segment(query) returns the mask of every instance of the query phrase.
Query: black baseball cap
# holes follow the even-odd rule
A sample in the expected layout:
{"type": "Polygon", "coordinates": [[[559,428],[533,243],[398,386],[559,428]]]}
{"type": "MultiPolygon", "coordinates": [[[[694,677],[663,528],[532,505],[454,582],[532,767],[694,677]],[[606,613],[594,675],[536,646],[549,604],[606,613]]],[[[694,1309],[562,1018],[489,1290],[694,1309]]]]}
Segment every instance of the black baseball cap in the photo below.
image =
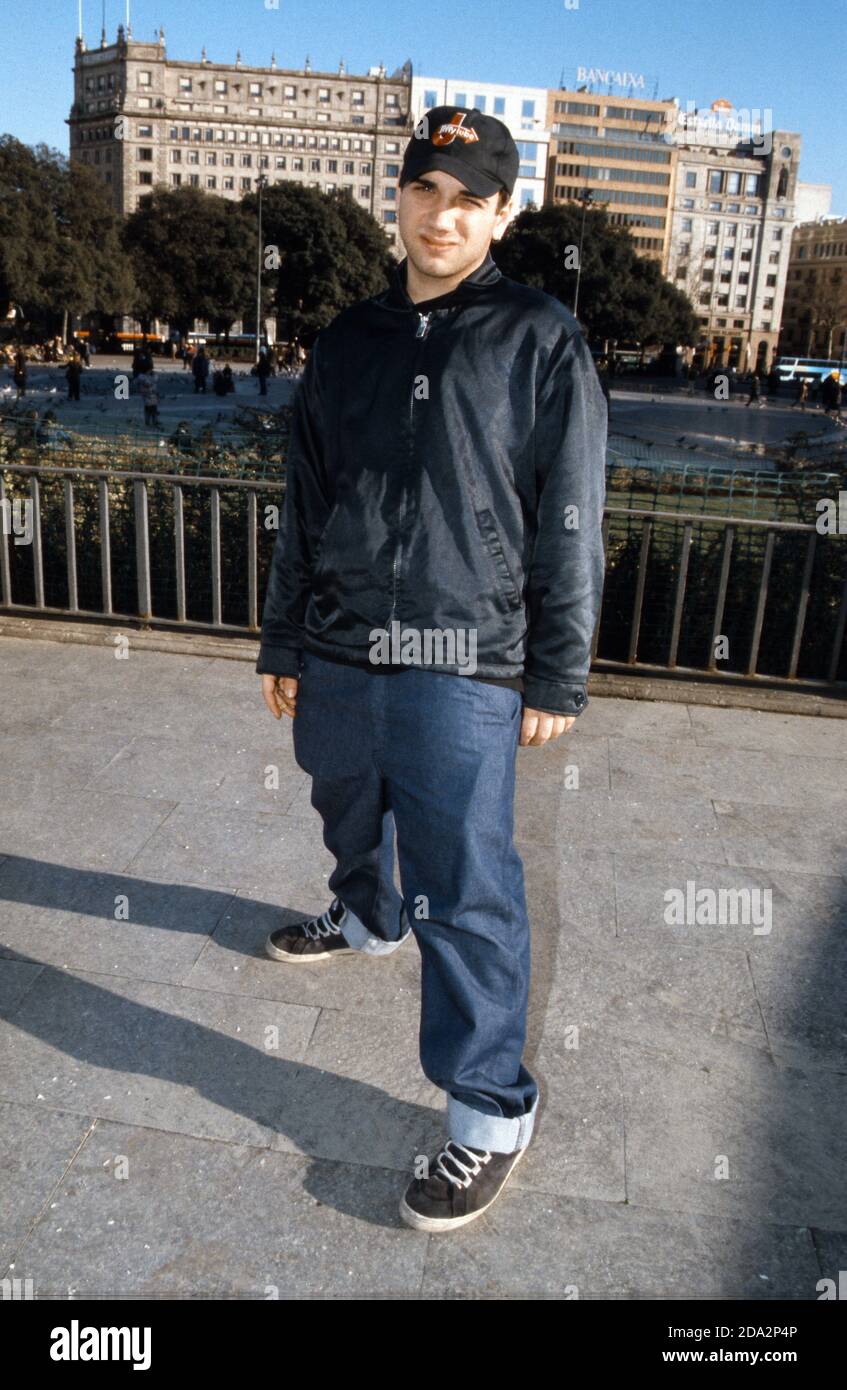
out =
{"type": "Polygon", "coordinates": [[[439,106],[424,112],[406,148],[399,182],[401,189],[408,181],[420,177],[430,170],[439,169],[453,175],[473,194],[487,199],[504,188],[511,196],[518,174],[520,156],[508,126],[494,117],[483,114],[478,108],[439,106]]]}

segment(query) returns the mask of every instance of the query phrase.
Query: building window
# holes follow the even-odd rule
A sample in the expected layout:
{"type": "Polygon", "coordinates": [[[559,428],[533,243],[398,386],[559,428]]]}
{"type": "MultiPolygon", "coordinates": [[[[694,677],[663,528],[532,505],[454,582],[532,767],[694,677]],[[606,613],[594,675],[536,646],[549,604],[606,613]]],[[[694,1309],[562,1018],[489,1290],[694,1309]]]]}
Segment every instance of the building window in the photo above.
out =
{"type": "Polygon", "coordinates": [[[777,276],[773,274],[768,274],[766,277],[766,287],[775,287],[777,283],[777,276]]]}
{"type": "Polygon", "coordinates": [[[260,82],[251,81],[249,84],[249,96],[262,98],[262,83],[260,82]]]}
{"type": "Polygon", "coordinates": [[[713,211],[721,211],[721,203],[718,201],[710,201],[708,204],[708,210],[713,211]]]}
{"type": "Polygon", "coordinates": [[[744,190],[747,195],[758,196],[759,190],[759,180],[760,176],[757,174],[746,174],[744,190]]]}
{"type": "Polygon", "coordinates": [[[386,223],[395,223],[397,219],[397,213],[393,210],[385,209],[383,212],[383,221],[386,223]]]}
{"type": "Polygon", "coordinates": [[[199,175],[195,174],[188,175],[188,182],[190,186],[195,187],[199,187],[200,180],[199,175]]]}
{"type": "Polygon", "coordinates": [[[138,180],[139,184],[148,185],[152,185],[153,179],[152,172],[146,171],[139,172],[138,180]]]}
{"type": "Polygon", "coordinates": [[[769,254],[769,264],[774,265],[778,265],[779,261],[779,252],[773,252],[769,254]]]}
{"type": "Polygon", "coordinates": [[[740,204],[736,203],[728,203],[727,206],[727,212],[736,214],[740,213],[740,204]]]}
{"type": "Polygon", "coordinates": [[[226,191],[233,191],[235,184],[234,178],[231,176],[224,176],[222,182],[223,189],[226,191]]]}
{"type": "Polygon", "coordinates": [[[318,101],[321,103],[329,103],[331,98],[329,89],[325,87],[320,87],[318,90],[318,101]]]}
{"type": "Polygon", "coordinates": [[[139,138],[152,138],[153,130],[151,125],[143,124],[145,125],[138,125],[137,130],[137,134],[139,138]]]}
{"type": "Polygon", "coordinates": [[[732,261],[734,257],[734,248],[728,247],[723,250],[722,257],[725,261],[732,261]]]}
{"type": "Polygon", "coordinates": [[[462,92],[460,93],[456,92],[454,99],[454,103],[459,106],[464,107],[468,105],[466,93],[462,92]]]}
{"type": "Polygon", "coordinates": [[[284,170],[286,167],[286,156],[277,156],[275,162],[275,167],[279,170],[284,170]]]}
{"type": "Polygon", "coordinates": [[[725,191],[729,194],[737,195],[741,193],[741,173],[738,171],[728,171],[726,177],[726,187],[725,191]]]}
{"type": "Polygon", "coordinates": [[[683,218],[681,221],[681,230],[684,232],[691,233],[693,229],[693,219],[689,218],[683,218]]]}
{"type": "Polygon", "coordinates": [[[772,311],[774,306],[774,297],[765,297],[762,306],[764,310],[768,311],[772,311]]]}
{"type": "Polygon", "coordinates": [[[494,115],[499,116],[505,114],[505,97],[499,96],[494,98],[493,108],[494,110],[494,115]]]}
{"type": "Polygon", "coordinates": [[[214,91],[216,95],[225,95],[228,91],[228,82],[224,79],[215,79],[214,86],[214,91]]]}
{"type": "Polygon", "coordinates": [[[696,171],[686,171],[685,186],[687,188],[696,188],[697,184],[697,175],[696,171]]]}
{"type": "Polygon", "coordinates": [[[711,193],[721,193],[723,190],[723,172],[719,170],[710,170],[708,177],[708,191],[711,193]]]}
{"type": "Polygon", "coordinates": [[[523,118],[535,118],[535,100],[524,100],[522,103],[522,111],[521,113],[523,118]]]}
{"type": "MultiPolygon", "coordinates": [[[[775,228],[772,232],[772,240],[777,241],[781,241],[783,238],[783,228],[775,228]]],[[[800,253],[801,258],[804,254],[804,248],[800,248],[800,253]]]]}
{"type": "Polygon", "coordinates": [[[683,199],[682,202],[682,208],[687,210],[689,209],[693,209],[695,205],[695,200],[691,199],[683,199]]]}
{"type": "Polygon", "coordinates": [[[707,234],[711,236],[717,236],[719,231],[720,223],[717,221],[710,221],[707,225],[707,234]]]}
{"type": "Polygon", "coordinates": [[[138,160],[143,161],[152,161],[153,157],[153,149],[150,147],[139,147],[137,153],[138,160]]]}
{"type": "Polygon", "coordinates": [[[138,79],[137,84],[139,88],[149,88],[151,85],[151,72],[148,70],[140,70],[137,75],[138,79]]]}
{"type": "Polygon", "coordinates": [[[240,183],[242,190],[250,190],[252,181],[249,176],[241,178],[240,183]]]}
{"type": "Polygon", "coordinates": [[[240,160],[241,167],[252,167],[252,155],[248,153],[242,153],[240,160]]]}
{"type": "Polygon", "coordinates": [[[217,161],[217,156],[215,152],[207,152],[206,157],[206,162],[207,166],[212,166],[216,165],[217,161]]]}
{"type": "Polygon", "coordinates": [[[187,163],[191,165],[196,165],[200,163],[200,158],[199,151],[191,149],[187,153],[187,163]]]}
{"type": "Polygon", "coordinates": [[[137,100],[138,109],[152,109],[152,99],[141,95],[137,100]]]}
{"type": "Polygon", "coordinates": [[[436,91],[432,90],[427,90],[424,94],[424,107],[428,110],[437,106],[438,100],[436,91]]]}
{"type": "Polygon", "coordinates": [[[179,88],[180,94],[192,92],[192,77],[182,76],[179,79],[179,88]]]}
{"type": "Polygon", "coordinates": [[[182,151],[179,149],[172,149],[170,152],[170,163],[182,163],[182,151]]]}
{"type": "Polygon", "coordinates": [[[209,189],[216,189],[217,181],[216,176],[212,175],[207,175],[206,180],[206,187],[209,189]]]}
{"type": "Polygon", "coordinates": [[[182,182],[182,174],[179,172],[173,172],[171,175],[171,181],[172,185],[176,186],[180,186],[182,182]]]}
{"type": "Polygon", "coordinates": [[[233,152],[224,152],[223,155],[222,160],[224,167],[232,167],[235,161],[233,152]]]}

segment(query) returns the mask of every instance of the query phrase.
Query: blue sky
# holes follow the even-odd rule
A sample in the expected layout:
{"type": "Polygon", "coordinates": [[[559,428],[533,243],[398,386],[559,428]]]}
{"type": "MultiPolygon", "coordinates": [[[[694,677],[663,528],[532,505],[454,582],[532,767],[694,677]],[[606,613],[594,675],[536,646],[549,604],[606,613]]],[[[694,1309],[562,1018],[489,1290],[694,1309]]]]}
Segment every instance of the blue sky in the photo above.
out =
{"type": "MultiPolygon", "coordinates": [[[[575,85],[577,66],[607,67],[646,75],[648,93],[706,107],[719,96],[741,109],[771,109],[774,128],[799,131],[803,137],[801,179],[833,184],[833,213],[847,216],[847,157],[842,125],[847,45],[847,5],[819,0],[705,0],[576,0],[576,8],[566,8],[565,0],[280,0],[276,9],[273,0],[131,0],[133,35],[150,39],[162,23],[170,56],[199,59],[203,43],[211,61],[232,61],[239,47],[245,64],[267,63],[274,48],[279,66],[301,67],[307,52],[314,68],[334,70],[342,56],[349,72],[362,72],[382,60],[389,72],[410,58],[417,72],[497,82],[544,86],[575,85]]],[[[31,0],[3,18],[4,72],[0,92],[0,129],[30,143],[44,142],[65,151],[78,0],[31,0]]],[[[89,47],[99,42],[103,0],[83,0],[84,28],[89,47]]],[[[111,40],[124,16],[126,0],[105,0],[107,32],[111,40]]]]}

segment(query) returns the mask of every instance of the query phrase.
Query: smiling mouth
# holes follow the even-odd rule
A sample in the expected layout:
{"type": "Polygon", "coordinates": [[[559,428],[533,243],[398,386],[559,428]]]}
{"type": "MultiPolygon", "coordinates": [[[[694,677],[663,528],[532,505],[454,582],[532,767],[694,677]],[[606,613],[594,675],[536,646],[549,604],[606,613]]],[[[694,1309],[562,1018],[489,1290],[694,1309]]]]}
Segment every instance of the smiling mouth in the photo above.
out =
{"type": "Polygon", "coordinates": [[[436,241],[422,234],[421,239],[424,243],[438,250],[443,250],[448,249],[455,244],[436,241]]]}

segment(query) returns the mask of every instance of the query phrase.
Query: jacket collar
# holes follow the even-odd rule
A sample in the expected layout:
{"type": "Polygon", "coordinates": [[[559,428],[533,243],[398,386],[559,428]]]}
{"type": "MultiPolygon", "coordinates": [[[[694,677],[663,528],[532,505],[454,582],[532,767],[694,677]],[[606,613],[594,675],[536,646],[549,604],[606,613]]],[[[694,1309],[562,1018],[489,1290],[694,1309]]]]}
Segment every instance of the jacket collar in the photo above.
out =
{"type": "Polygon", "coordinates": [[[489,250],[481,264],[448,293],[416,304],[409,298],[406,287],[407,257],[391,268],[389,288],[377,298],[377,302],[388,308],[418,312],[423,308],[444,308],[473,299],[478,292],[495,284],[503,276],[489,250]]]}

